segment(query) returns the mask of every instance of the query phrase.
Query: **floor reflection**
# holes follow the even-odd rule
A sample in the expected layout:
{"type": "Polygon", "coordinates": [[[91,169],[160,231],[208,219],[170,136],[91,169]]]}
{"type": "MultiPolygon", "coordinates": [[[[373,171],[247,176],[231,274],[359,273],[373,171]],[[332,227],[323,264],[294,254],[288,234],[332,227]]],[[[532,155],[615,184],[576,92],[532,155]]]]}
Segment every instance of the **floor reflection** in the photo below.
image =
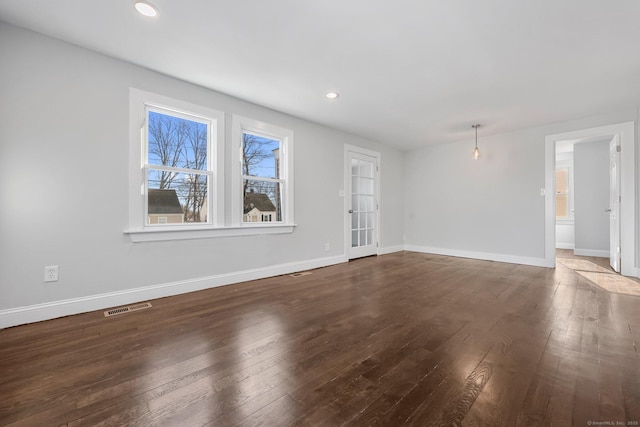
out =
{"type": "Polygon", "coordinates": [[[580,259],[557,258],[557,262],[574,271],[582,277],[590,281],[601,288],[613,293],[623,294],[636,296],[640,296],[640,281],[620,275],[611,270],[596,264],[588,260],[580,259]]]}
{"type": "Polygon", "coordinates": [[[225,389],[221,397],[225,402],[225,406],[234,408],[228,416],[229,419],[241,420],[251,416],[258,409],[276,400],[289,391],[287,385],[288,377],[285,373],[290,365],[289,354],[290,350],[287,335],[287,325],[276,312],[258,310],[251,310],[236,324],[235,343],[236,353],[233,360],[239,360],[239,369],[225,389]]]}

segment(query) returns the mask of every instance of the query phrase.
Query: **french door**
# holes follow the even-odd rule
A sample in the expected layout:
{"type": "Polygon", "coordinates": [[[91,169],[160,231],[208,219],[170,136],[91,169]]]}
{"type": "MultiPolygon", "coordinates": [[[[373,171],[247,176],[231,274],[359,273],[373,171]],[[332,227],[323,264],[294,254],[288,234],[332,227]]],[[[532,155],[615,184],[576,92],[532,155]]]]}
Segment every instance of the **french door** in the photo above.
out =
{"type": "Polygon", "coordinates": [[[355,147],[353,151],[347,149],[346,162],[346,173],[345,180],[348,188],[347,213],[347,220],[349,224],[348,243],[348,257],[351,259],[378,254],[378,171],[379,157],[372,153],[359,152],[355,147]]]}

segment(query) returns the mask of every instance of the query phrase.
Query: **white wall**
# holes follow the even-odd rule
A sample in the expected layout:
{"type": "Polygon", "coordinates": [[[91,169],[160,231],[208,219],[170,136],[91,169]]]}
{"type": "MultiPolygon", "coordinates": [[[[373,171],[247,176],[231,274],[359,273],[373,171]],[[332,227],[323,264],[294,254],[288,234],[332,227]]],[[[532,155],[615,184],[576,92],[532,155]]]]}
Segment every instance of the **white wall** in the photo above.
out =
{"type": "Polygon", "coordinates": [[[605,211],[609,206],[609,141],[604,141],[594,142],[578,143],[574,145],[575,207],[575,253],[579,255],[600,256],[609,257],[609,214],[605,211]]]}
{"type": "Polygon", "coordinates": [[[474,144],[472,140],[451,144],[442,144],[428,147],[408,153],[405,158],[406,200],[406,244],[413,249],[438,253],[537,264],[544,248],[544,199],[540,194],[540,188],[544,186],[544,169],[542,161],[544,153],[544,144],[534,144],[535,135],[528,132],[499,135],[487,139],[480,131],[478,144],[481,154],[480,160],[473,160],[471,154],[474,144]]]}
{"type": "Polygon", "coordinates": [[[573,250],[575,247],[575,227],[574,223],[568,223],[556,222],[556,248],[561,249],[569,249],[573,250]]]}
{"type": "Polygon", "coordinates": [[[105,304],[128,303],[143,297],[152,297],[320,265],[344,261],[344,199],[337,194],[343,187],[343,144],[350,144],[381,152],[381,250],[402,247],[403,217],[402,195],[395,190],[402,187],[404,155],[400,152],[329,128],[280,113],[0,22],[0,219],[0,326],[36,319],[36,310],[50,317],[70,312],[99,308],[105,304]],[[298,225],[292,234],[233,237],[134,244],[123,231],[128,227],[129,88],[132,87],[226,112],[227,141],[231,133],[232,112],[293,130],[295,135],[295,218],[298,225]],[[52,284],[43,284],[43,266],[60,265],[60,280],[52,284]],[[329,243],[332,250],[325,252],[325,243],[329,243]]]}
{"type": "Polygon", "coordinates": [[[469,129],[469,138],[458,143],[433,145],[406,153],[405,158],[405,233],[407,248],[420,251],[545,266],[545,198],[540,195],[541,189],[545,188],[545,137],[551,134],[636,120],[638,111],[634,108],[605,115],[522,130],[507,134],[485,136],[479,131],[480,160],[474,161],[470,156],[474,145],[473,134],[469,129]]]}

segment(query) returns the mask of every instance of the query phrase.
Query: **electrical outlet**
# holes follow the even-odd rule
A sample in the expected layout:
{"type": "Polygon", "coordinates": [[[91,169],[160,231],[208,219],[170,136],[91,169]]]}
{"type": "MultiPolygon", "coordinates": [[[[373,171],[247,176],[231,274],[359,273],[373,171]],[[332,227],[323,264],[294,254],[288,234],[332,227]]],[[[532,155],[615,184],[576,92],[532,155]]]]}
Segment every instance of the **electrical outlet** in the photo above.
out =
{"type": "Polygon", "coordinates": [[[44,269],[44,282],[53,282],[58,281],[59,277],[59,268],[56,264],[55,266],[45,266],[44,269]]]}
{"type": "Polygon", "coordinates": [[[327,243],[325,245],[325,251],[330,251],[330,245],[331,244],[327,243]]]}

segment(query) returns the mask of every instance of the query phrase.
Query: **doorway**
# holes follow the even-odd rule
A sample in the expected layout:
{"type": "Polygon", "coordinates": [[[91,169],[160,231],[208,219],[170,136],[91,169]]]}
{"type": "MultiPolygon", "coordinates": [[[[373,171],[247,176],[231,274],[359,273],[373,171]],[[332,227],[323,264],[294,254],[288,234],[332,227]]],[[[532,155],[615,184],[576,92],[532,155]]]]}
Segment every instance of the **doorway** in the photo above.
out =
{"type": "Polygon", "coordinates": [[[561,141],[587,139],[607,135],[618,135],[621,154],[619,160],[620,185],[619,214],[617,218],[620,222],[620,270],[623,275],[632,276],[637,276],[636,261],[637,261],[636,246],[637,228],[635,222],[635,206],[636,202],[635,191],[635,176],[636,172],[635,159],[635,126],[633,121],[617,124],[546,136],[545,142],[545,188],[549,190],[545,192],[545,264],[549,267],[556,267],[556,235],[555,172],[556,167],[555,156],[556,142],[561,141]]]}
{"type": "Polygon", "coordinates": [[[345,224],[346,244],[345,252],[349,260],[353,259],[378,254],[379,228],[379,175],[380,153],[352,146],[345,146],[345,187],[346,191],[345,204],[345,224]]]}
{"type": "Polygon", "coordinates": [[[619,199],[619,177],[616,172],[619,171],[619,135],[603,135],[584,139],[556,142],[556,184],[555,191],[556,213],[556,249],[572,249],[575,255],[609,258],[612,267],[616,272],[620,272],[620,248],[619,199]]]}

